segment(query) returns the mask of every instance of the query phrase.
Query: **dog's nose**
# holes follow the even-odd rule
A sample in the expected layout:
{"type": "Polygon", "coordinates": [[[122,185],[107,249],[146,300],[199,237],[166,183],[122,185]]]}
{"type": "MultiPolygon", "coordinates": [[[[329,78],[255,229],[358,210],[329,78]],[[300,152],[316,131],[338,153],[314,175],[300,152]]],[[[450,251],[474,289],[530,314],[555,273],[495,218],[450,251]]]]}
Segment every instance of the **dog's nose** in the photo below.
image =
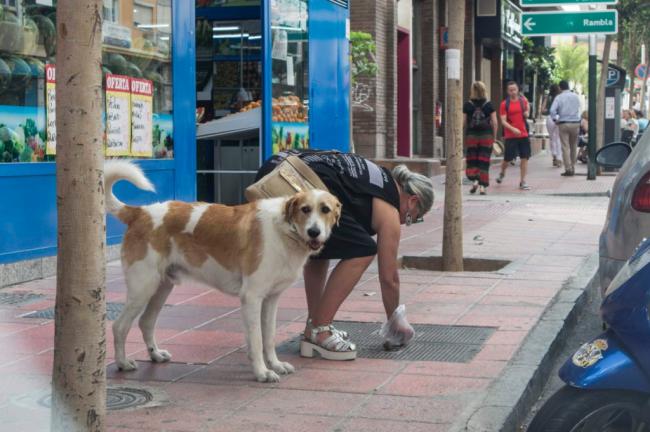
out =
{"type": "Polygon", "coordinates": [[[320,234],[320,230],[317,228],[313,227],[308,229],[307,233],[310,238],[317,238],[320,234]]]}

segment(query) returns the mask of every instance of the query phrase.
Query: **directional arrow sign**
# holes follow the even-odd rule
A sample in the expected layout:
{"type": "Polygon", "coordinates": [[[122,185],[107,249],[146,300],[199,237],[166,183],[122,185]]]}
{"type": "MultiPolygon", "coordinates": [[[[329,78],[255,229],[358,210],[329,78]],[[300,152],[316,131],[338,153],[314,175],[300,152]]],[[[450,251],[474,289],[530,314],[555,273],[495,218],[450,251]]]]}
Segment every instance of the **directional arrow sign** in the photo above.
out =
{"type": "Polygon", "coordinates": [[[608,5],[612,5],[617,4],[618,0],[551,0],[521,0],[521,6],[530,7],[560,6],[567,5],[580,5],[582,4],[587,5],[591,4],[608,5]]]}
{"type": "Polygon", "coordinates": [[[605,11],[567,12],[562,11],[540,12],[524,12],[522,15],[522,34],[525,36],[543,36],[563,34],[571,34],[575,35],[584,34],[615,34],[618,30],[618,12],[614,10],[607,10],[605,11]]]}

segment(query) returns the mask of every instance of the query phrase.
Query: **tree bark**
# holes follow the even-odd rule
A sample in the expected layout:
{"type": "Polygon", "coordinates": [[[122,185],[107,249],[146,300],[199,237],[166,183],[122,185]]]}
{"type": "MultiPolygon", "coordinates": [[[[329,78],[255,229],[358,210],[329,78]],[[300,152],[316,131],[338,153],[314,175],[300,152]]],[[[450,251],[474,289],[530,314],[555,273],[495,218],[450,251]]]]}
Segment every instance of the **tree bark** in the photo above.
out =
{"type": "Polygon", "coordinates": [[[462,74],[465,22],[465,1],[457,1],[450,7],[448,18],[449,47],[446,53],[447,73],[447,109],[446,116],[448,120],[447,135],[447,153],[444,219],[443,245],[442,256],[444,271],[463,271],[463,243],[462,220],[462,160],[463,156],[462,97],[463,92],[462,83],[463,72],[462,74]],[[453,60],[454,56],[458,60],[453,60]]]}
{"type": "Polygon", "coordinates": [[[605,91],[608,73],[608,68],[611,50],[612,40],[613,39],[612,35],[607,35],[605,40],[602,60],[600,77],[597,95],[597,114],[596,116],[597,120],[596,124],[597,128],[596,138],[596,151],[604,146],[604,130],[605,108],[605,91]]]}
{"type": "Polygon", "coordinates": [[[627,60],[628,68],[628,76],[630,79],[629,98],[628,109],[632,110],[634,106],[635,79],[634,70],[635,72],[637,53],[638,44],[638,39],[637,32],[633,29],[631,32],[629,39],[629,57],[627,60]]]}
{"type": "Polygon", "coordinates": [[[51,430],[55,432],[105,431],[106,397],[105,356],[106,352],[105,319],[105,215],[103,165],[101,52],[102,44],[102,0],[59,0],[57,10],[56,102],[57,158],[58,257],[55,320],[55,344],[52,391],[51,430]]]}

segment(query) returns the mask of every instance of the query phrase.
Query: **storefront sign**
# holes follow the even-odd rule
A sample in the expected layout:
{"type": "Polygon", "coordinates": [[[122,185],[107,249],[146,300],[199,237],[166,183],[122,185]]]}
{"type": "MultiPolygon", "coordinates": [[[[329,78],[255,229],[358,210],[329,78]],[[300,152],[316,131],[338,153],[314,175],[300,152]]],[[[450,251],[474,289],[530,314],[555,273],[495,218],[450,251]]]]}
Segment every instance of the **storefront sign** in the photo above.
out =
{"type": "Polygon", "coordinates": [[[125,156],[129,155],[129,146],[131,135],[130,78],[126,76],[107,74],[106,77],[106,156],[125,156]]]}
{"type": "Polygon", "coordinates": [[[46,85],[46,152],[47,155],[56,155],[56,101],[55,66],[50,64],[45,65],[46,85]]]}
{"type": "Polygon", "coordinates": [[[502,32],[502,38],[506,41],[515,46],[521,48],[523,39],[521,30],[522,16],[522,11],[517,7],[508,1],[504,0],[502,3],[502,14],[501,18],[502,32]]]}
{"type": "Polygon", "coordinates": [[[131,111],[132,115],[131,122],[131,156],[151,157],[153,154],[152,137],[153,123],[153,106],[152,102],[153,96],[153,81],[142,79],[131,78],[131,111]]]}
{"type": "Polygon", "coordinates": [[[524,36],[546,36],[560,34],[576,35],[583,34],[616,34],[618,31],[618,12],[615,10],[608,10],[604,11],[570,12],[559,11],[539,12],[527,12],[523,14],[522,32],[524,36]]]}

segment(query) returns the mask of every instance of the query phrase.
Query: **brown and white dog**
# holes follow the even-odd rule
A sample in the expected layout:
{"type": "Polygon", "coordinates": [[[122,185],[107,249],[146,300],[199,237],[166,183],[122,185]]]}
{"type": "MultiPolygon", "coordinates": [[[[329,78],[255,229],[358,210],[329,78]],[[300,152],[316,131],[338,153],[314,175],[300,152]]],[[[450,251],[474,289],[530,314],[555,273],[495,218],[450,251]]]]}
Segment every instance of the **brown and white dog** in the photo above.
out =
{"type": "Polygon", "coordinates": [[[128,226],[123,241],[121,256],[127,287],[127,298],[124,310],[113,325],[116,363],[121,370],[134,370],[137,364],[125,356],[125,341],[134,319],[142,313],[138,323],[153,362],[167,362],[172,354],[159,348],[154,338],[154,328],[158,315],[174,285],[185,276],[240,298],[249,354],[256,379],[262,382],[277,382],[280,374],[294,373],[293,365],[277,359],[274,340],[279,295],[298,278],[308,257],[322,249],[340,215],[341,203],[327,191],[313,190],[288,197],[260,200],[253,203],[232,207],[216,204],[170,201],[138,207],[125,205],[112,194],[112,187],[118,180],[127,180],[142,190],[155,191],[153,186],[138,166],[126,161],[108,161],[105,166],[106,208],[128,226]]]}

